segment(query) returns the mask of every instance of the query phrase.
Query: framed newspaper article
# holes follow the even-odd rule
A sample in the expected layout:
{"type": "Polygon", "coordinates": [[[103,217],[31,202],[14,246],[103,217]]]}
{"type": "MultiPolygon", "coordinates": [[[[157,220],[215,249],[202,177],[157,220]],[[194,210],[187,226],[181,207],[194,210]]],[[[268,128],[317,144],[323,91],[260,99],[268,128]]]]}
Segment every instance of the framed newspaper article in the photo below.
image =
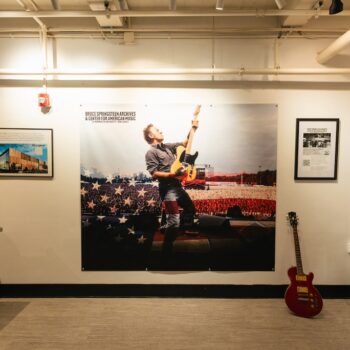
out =
{"type": "Polygon", "coordinates": [[[47,129],[15,128],[0,128],[0,177],[44,177],[53,178],[53,129],[47,129]]]}
{"type": "Polygon", "coordinates": [[[337,179],[338,138],[339,128],[339,119],[304,119],[298,118],[296,122],[296,141],[295,164],[295,169],[294,180],[333,180],[337,179]]]}

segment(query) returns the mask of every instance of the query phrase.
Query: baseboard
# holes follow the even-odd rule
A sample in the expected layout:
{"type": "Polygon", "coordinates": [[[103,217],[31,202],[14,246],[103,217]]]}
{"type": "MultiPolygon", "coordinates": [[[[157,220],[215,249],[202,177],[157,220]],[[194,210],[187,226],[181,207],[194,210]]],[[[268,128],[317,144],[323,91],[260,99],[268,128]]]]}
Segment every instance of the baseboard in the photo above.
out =
{"type": "MultiPolygon", "coordinates": [[[[149,285],[141,284],[2,284],[0,287],[0,297],[16,298],[21,297],[122,297],[152,297],[175,298],[276,298],[283,298],[287,285],[182,285],[176,284],[172,285],[168,284],[164,285],[156,284],[149,285]]],[[[323,298],[340,298],[338,299],[350,298],[350,285],[316,285],[323,298]]]]}

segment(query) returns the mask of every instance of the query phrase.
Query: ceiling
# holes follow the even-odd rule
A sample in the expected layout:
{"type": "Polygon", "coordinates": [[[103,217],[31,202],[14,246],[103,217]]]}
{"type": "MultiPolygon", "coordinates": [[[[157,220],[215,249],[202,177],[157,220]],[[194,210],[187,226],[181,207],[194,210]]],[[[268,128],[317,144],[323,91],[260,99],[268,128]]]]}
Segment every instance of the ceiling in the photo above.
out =
{"type": "Polygon", "coordinates": [[[350,0],[343,0],[344,11],[336,15],[329,15],[328,10],[332,1],[295,0],[224,0],[224,9],[220,11],[215,9],[216,0],[176,0],[176,10],[170,8],[170,0],[54,0],[0,0],[0,36],[30,36],[37,35],[43,30],[50,36],[120,36],[131,31],[135,36],[152,37],[187,37],[219,36],[230,37],[261,37],[265,38],[286,36],[293,37],[337,37],[350,29],[350,0]]]}

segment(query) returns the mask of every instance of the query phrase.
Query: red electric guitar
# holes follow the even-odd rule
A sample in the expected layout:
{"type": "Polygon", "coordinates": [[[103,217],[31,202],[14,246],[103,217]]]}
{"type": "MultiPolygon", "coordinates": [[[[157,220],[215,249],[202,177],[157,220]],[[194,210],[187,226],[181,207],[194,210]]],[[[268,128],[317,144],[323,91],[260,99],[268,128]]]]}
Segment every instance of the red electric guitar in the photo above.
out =
{"type": "Polygon", "coordinates": [[[323,304],[322,297],[316,288],[311,284],[314,277],[314,275],[311,271],[307,276],[303,271],[297,227],[298,225],[298,219],[295,212],[289,212],[288,215],[289,221],[293,229],[294,240],[297,266],[289,267],[288,274],[291,282],[285,293],[285,301],[289,309],[298,316],[305,317],[313,317],[321,312],[323,304]]]}

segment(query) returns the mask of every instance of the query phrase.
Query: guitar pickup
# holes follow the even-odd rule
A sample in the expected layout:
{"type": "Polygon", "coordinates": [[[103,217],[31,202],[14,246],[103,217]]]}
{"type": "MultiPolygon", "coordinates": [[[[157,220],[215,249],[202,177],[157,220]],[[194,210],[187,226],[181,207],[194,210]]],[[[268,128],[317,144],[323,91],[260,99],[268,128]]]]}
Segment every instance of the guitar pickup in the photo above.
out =
{"type": "Polygon", "coordinates": [[[296,281],[307,281],[307,276],[305,275],[296,275],[296,281]]]}
{"type": "Polygon", "coordinates": [[[302,287],[298,286],[297,289],[297,293],[303,293],[308,294],[308,287],[302,287]]]}

